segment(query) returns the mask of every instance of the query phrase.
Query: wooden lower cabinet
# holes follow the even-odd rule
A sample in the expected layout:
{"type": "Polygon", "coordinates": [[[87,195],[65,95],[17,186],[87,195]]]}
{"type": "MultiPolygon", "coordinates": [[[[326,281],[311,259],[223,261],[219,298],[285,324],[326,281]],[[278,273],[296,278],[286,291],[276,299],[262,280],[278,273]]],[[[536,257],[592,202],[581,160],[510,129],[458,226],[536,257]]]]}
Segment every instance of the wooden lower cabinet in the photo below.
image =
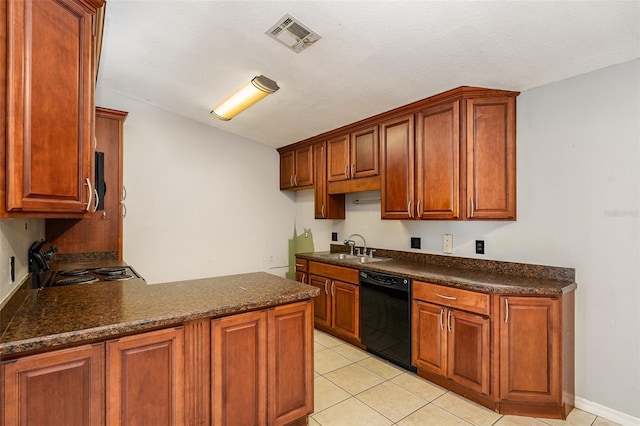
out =
{"type": "Polygon", "coordinates": [[[333,334],[351,343],[359,344],[360,338],[360,298],[359,273],[357,269],[347,268],[339,266],[309,261],[309,284],[320,289],[320,295],[314,298],[314,322],[316,327],[333,334]]]}
{"type": "Polygon", "coordinates": [[[3,388],[0,415],[0,424],[7,426],[29,425],[56,426],[94,426],[104,425],[104,344],[84,346],[24,357],[16,360],[3,363],[0,368],[1,383],[3,388]]]}
{"type": "Polygon", "coordinates": [[[255,312],[250,312],[214,320],[212,324],[212,401],[214,425],[283,425],[307,416],[313,412],[313,339],[312,302],[308,301],[255,312]]]}
{"type": "Polygon", "coordinates": [[[500,371],[500,406],[506,413],[534,416],[543,415],[551,417],[565,418],[574,406],[573,317],[574,292],[559,298],[503,296],[496,299],[499,305],[500,371]]]}
{"type": "Polygon", "coordinates": [[[184,351],[184,336],[182,326],[130,336],[107,342],[106,346],[107,366],[107,385],[106,389],[107,401],[107,422],[108,426],[119,425],[184,425],[183,407],[184,351]]]}

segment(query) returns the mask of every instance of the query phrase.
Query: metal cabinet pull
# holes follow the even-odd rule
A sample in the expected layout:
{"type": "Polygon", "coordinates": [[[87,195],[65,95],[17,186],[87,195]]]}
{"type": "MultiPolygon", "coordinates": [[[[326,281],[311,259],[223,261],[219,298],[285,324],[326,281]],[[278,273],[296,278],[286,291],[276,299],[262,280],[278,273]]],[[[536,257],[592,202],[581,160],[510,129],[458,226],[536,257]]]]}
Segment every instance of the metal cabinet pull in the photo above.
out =
{"type": "Polygon", "coordinates": [[[293,181],[293,175],[291,175],[290,178],[290,186],[292,187],[294,186],[293,181]]]}
{"type": "Polygon", "coordinates": [[[448,332],[451,332],[451,315],[452,311],[450,310],[449,309],[447,316],[447,326],[448,332]]]}
{"type": "Polygon", "coordinates": [[[449,300],[457,300],[457,298],[453,296],[445,296],[447,295],[436,294],[438,297],[449,300]]]}
{"type": "Polygon", "coordinates": [[[408,200],[407,207],[407,211],[409,218],[413,218],[413,216],[411,210],[411,200],[408,200]]]}
{"type": "Polygon", "coordinates": [[[509,313],[509,309],[508,298],[505,298],[505,318],[504,322],[507,323],[508,321],[509,313]]]}
{"type": "Polygon", "coordinates": [[[444,328],[444,322],[443,320],[444,310],[442,307],[440,312],[439,319],[439,327],[442,331],[444,328]]]}
{"type": "Polygon", "coordinates": [[[348,171],[349,165],[347,164],[345,164],[344,169],[344,174],[346,179],[349,179],[349,176],[348,171]]]}
{"type": "Polygon", "coordinates": [[[295,174],[294,177],[294,186],[298,186],[297,174],[295,174]]]}
{"type": "Polygon", "coordinates": [[[325,218],[325,206],[324,204],[322,205],[321,214],[322,218],[325,218]]]}
{"type": "Polygon", "coordinates": [[[302,275],[302,281],[300,282],[305,283],[306,283],[306,273],[303,272],[302,275]]]}
{"type": "Polygon", "coordinates": [[[473,218],[474,216],[474,207],[475,207],[474,203],[474,199],[472,197],[470,200],[470,217],[473,218]]]}
{"type": "Polygon", "coordinates": [[[330,294],[328,292],[328,281],[329,280],[325,279],[325,293],[326,295],[330,294]]]}
{"type": "Polygon", "coordinates": [[[121,201],[124,201],[127,197],[127,193],[126,186],[123,185],[122,190],[122,197],[121,201]]]}
{"type": "Polygon", "coordinates": [[[354,178],[355,172],[355,163],[352,163],[351,168],[351,178],[354,178]]]}
{"type": "Polygon", "coordinates": [[[96,212],[100,202],[99,196],[98,192],[96,188],[94,188],[94,207],[92,211],[92,213],[94,213],[96,212]]]}
{"type": "Polygon", "coordinates": [[[333,298],[335,295],[334,291],[335,287],[335,281],[332,281],[331,290],[331,294],[333,298]]]}
{"type": "Polygon", "coordinates": [[[416,211],[417,217],[421,217],[422,215],[422,213],[420,209],[421,204],[421,200],[418,200],[416,206],[416,211]]]}
{"type": "Polygon", "coordinates": [[[90,211],[91,205],[92,205],[93,195],[93,190],[90,179],[88,178],[86,178],[86,184],[88,187],[88,198],[87,205],[85,211],[90,211]]]}
{"type": "Polygon", "coordinates": [[[304,265],[305,264],[295,263],[295,266],[298,267],[303,267],[304,265]]]}
{"type": "Polygon", "coordinates": [[[126,203],[125,205],[122,201],[121,205],[122,204],[123,211],[122,216],[123,220],[125,217],[126,219],[127,213],[126,203]]]}

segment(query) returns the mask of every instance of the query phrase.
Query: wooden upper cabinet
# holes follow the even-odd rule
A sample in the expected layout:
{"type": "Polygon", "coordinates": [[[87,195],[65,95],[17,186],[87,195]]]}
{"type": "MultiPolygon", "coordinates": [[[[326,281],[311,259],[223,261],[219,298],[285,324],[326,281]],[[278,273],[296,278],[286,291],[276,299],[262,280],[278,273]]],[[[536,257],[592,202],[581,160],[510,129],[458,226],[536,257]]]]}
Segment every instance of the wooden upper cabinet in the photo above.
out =
{"type": "Polygon", "coordinates": [[[104,344],[92,345],[88,345],[24,357],[17,360],[0,364],[0,376],[2,380],[0,387],[3,391],[0,400],[0,423],[4,426],[39,425],[58,426],[104,426],[104,344]]]}
{"type": "Polygon", "coordinates": [[[280,189],[304,189],[309,187],[314,184],[313,155],[313,148],[310,144],[290,151],[285,151],[280,153],[280,189]]]}
{"type": "Polygon", "coordinates": [[[379,175],[379,147],[378,126],[372,126],[332,138],[327,141],[327,181],[332,182],[375,176],[379,175]]]}
{"type": "Polygon", "coordinates": [[[316,219],[345,219],[345,198],[344,194],[328,194],[326,173],[327,175],[327,158],[326,149],[327,141],[313,145],[314,171],[314,210],[316,219]]]}
{"type": "Polygon", "coordinates": [[[94,56],[93,21],[96,2],[73,0],[7,1],[7,52],[6,91],[7,101],[5,154],[7,167],[5,176],[6,204],[3,214],[11,213],[68,214],[81,217],[87,209],[92,208],[93,196],[92,158],[93,154],[94,74],[94,56]]]}
{"type": "Polygon", "coordinates": [[[468,99],[467,104],[466,142],[467,176],[467,219],[516,219],[516,110],[515,97],[497,97],[492,98],[468,99]]]}
{"type": "Polygon", "coordinates": [[[414,196],[414,118],[412,114],[388,121],[380,125],[381,145],[380,161],[381,165],[381,203],[383,219],[408,219],[413,217],[413,210],[415,205],[414,196]]]}
{"type": "Polygon", "coordinates": [[[460,100],[426,109],[416,114],[417,127],[415,148],[416,152],[416,217],[422,219],[459,219],[460,186],[459,182],[460,170],[460,115],[459,110],[460,100]]]}

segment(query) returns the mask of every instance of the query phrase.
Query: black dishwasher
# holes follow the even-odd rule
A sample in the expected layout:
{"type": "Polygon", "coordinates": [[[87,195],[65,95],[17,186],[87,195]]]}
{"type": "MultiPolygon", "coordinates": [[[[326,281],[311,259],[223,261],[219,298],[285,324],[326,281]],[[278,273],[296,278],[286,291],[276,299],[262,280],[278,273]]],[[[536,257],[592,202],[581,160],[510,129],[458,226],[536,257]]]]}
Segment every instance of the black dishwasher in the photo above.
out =
{"type": "Polygon", "coordinates": [[[411,367],[411,299],[410,295],[411,279],[373,271],[361,270],[360,275],[360,329],[361,343],[366,346],[368,351],[411,371],[416,371],[415,367],[411,367]]]}

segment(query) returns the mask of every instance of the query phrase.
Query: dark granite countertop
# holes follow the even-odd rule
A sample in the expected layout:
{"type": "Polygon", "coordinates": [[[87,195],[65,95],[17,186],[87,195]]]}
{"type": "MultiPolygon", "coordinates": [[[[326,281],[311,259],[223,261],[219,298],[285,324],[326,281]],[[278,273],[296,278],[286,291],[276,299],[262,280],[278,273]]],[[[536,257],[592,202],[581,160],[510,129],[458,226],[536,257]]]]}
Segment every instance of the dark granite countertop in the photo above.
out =
{"type": "Polygon", "coordinates": [[[0,360],[21,353],[41,350],[57,346],[101,340],[119,335],[175,325],[194,320],[217,317],[305,300],[315,296],[320,292],[316,288],[263,272],[148,285],[143,279],[28,290],[28,295],[0,337],[0,360]]]}
{"type": "MultiPolygon", "coordinates": [[[[296,256],[304,259],[364,270],[368,270],[392,274],[426,282],[487,293],[525,295],[557,296],[573,291],[577,288],[574,269],[561,267],[486,260],[377,249],[374,256],[391,258],[391,260],[362,264],[352,260],[342,260],[325,257],[329,252],[297,253],[296,256]]],[[[337,245],[332,245],[331,252],[343,252],[343,248],[337,245]]]]}

